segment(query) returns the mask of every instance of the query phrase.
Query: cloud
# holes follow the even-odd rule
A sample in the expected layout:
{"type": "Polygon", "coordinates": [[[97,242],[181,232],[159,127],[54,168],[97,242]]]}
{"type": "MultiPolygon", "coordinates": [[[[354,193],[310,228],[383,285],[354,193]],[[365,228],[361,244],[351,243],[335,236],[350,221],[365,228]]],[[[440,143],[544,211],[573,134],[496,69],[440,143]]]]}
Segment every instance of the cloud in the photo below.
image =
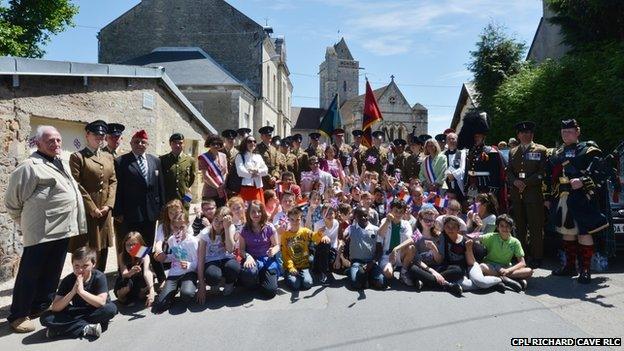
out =
{"type": "MultiPolygon", "coordinates": [[[[389,0],[381,1],[349,0],[310,0],[328,6],[340,8],[350,16],[345,23],[345,27],[353,38],[364,48],[375,55],[386,56],[399,54],[414,50],[413,46],[416,42],[412,38],[420,38],[430,46],[433,39],[445,39],[462,34],[462,22],[469,21],[482,21],[514,12],[516,18],[542,4],[538,0],[528,1],[473,0],[389,0]]],[[[424,48],[425,52],[433,50],[424,48]]]]}

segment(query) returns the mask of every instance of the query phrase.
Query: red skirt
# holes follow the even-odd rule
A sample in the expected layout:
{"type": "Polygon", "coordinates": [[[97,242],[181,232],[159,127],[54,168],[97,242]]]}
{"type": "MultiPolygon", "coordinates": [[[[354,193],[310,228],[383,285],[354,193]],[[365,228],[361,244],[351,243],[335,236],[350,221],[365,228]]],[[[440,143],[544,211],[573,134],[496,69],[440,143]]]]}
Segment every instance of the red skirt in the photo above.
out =
{"type": "Polygon", "coordinates": [[[263,203],[264,205],[264,192],[263,188],[257,188],[253,186],[241,186],[240,193],[240,197],[245,201],[250,201],[257,200],[263,203]]]}

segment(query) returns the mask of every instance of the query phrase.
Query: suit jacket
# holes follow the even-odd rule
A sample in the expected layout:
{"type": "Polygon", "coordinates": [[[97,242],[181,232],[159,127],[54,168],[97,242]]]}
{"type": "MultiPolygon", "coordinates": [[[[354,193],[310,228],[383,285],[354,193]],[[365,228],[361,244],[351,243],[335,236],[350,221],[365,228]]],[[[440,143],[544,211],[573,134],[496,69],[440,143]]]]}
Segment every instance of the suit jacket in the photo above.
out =
{"type": "Polygon", "coordinates": [[[5,204],[8,212],[12,219],[19,223],[22,231],[24,246],[32,246],[41,243],[63,239],[87,232],[83,201],[78,185],[71,175],[69,164],[65,161],[51,162],[35,152],[25,160],[11,173],[5,199],[5,204]]]}
{"type": "Polygon", "coordinates": [[[148,166],[148,176],[146,181],[141,172],[136,158],[132,152],[130,152],[121,156],[115,160],[115,169],[117,177],[117,191],[114,212],[114,216],[123,216],[123,221],[127,223],[133,223],[151,221],[156,221],[159,217],[161,209],[165,204],[164,179],[159,158],[153,155],[145,154],[148,166]]]}

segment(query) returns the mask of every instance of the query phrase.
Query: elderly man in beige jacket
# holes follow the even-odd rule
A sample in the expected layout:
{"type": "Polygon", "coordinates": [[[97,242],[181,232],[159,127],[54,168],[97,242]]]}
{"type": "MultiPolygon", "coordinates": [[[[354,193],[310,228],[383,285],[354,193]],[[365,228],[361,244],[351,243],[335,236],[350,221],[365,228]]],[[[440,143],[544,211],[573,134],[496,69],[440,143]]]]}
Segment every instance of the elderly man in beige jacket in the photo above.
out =
{"type": "Polygon", "coordinates": [[[54,296],[62,270],[70,237],[86,232],[86,220],[83,202],[78,186],[73,177],[68,163],[60,159],[62,139],[58,130],[50,126],[39,126],[36,132],[35,139],[37,151],[19,165],[11,174],[5,200],[6,207],[10,215],[20,227],[23,237],[24,248],[13,292],[13,299],[8,319],[13,330],[22,333],[35,331],[34,325],[30,318],[36,316],[50,305],[54,296]]]}

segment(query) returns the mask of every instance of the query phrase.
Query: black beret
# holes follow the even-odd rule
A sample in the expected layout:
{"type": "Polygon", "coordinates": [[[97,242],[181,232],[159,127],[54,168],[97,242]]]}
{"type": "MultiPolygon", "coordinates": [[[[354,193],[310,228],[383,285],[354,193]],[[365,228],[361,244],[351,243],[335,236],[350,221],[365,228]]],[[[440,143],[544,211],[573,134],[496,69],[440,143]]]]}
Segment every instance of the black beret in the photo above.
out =
{"type": "Polygon", "coordinates": [[[309,133],[309,135],[308,135],[311,139],[318,140],[321,136],[321,134],[317,132],[312,132],[314,133],[309,133]]]}
{"type": "Polygon", "coordinates": [[[333,134],[336,135],[340,135],[340,134],[344,135],[345,132],[344,129],[340,128],[338,128],[334,130],[333,134]]]}
{"type": "Polygon", "coordinates": [[[516,132],[529,131],[533,132],[535,129],[535,123],[531,121],[522,121],[524,122],[520,122],[515,125],[516,132]]]}
{"type": "Polygon", "coordinates": [[[302,135],[298,133],[293,135],[292,134],[291,140],[294,141],[301,143],[303,139],[302,135]]]}
{"type": "Polygon", "coordinates": [[[561,123],[561,129],[576,128],[580,127],[579,126],[578,121],[577,123],[576,119],[569,119],[565,120],[562,120],[561,123]]]}
{"type": "Polygon", "coordinates": [[[361,130],[358,129],[354,130],[353,129],[352,134],[355,137],[357,137],[361,136],[365,133],[361,130]]]}
{"type": "Polygon", "coordinates": [[[384,135],[384,132],[380,131],[376,131],[372,133],[372,137],[375,138],[383,139],[384,135]]]}
{"type": "Polygon", "coordinates": [[[175,133],[171,135],[169,139],[169,142],[178,141],[184,140],[184,136],[180,133],[175,133]]]}
{"type": "Polygon", "coordinates": [[[238,135],[242,137],[249,135],[251,133],[251,129],[247,128],[239,128],[237,131],[238,135]]]}
{"type": "Polygon", "coordinates": [[[435,136],[435,140],[439,142],[440,143],[445,143],[446,141],[446,135],[444,134],[439,134],[435,136]]]}

